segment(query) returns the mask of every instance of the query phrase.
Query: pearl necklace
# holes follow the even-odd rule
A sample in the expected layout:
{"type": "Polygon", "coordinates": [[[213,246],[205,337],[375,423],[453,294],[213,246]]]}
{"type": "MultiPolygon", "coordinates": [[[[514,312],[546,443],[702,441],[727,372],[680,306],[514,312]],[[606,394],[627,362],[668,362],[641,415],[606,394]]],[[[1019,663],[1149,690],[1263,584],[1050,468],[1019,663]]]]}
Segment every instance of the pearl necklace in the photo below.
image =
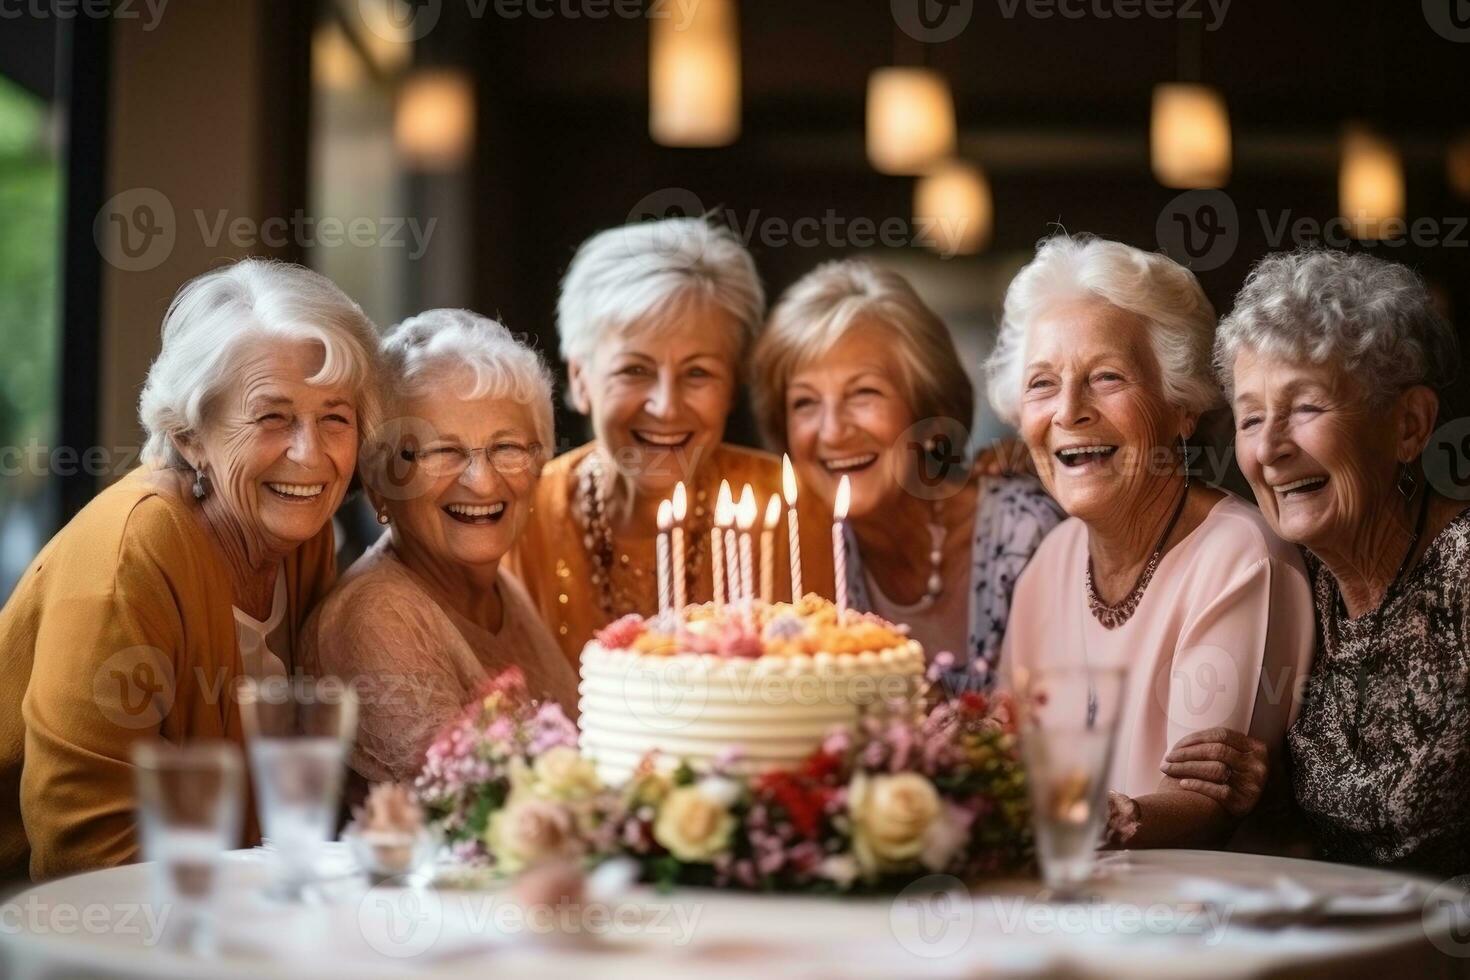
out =
{"type": "MultiPolygon", "coordinates": [[[[597,591],[600,608],[609,621],[627,613],[639,611],[640,601],[635,588],[617,589],[614,582],[614,568],[620,564],[640,580],[647,579],[647,570],[634,564],[627,553],[617,556],[607,506],[603,465],[599,451],[592,450],[577,467],[577,487],[583,527],[583,544],[593,565],[591,580],[597,591]]],[[[700,488],[694,494],[692,518],[685,530],[686,543],[693,537],[685,567],[686,595],[691,597],[702,563],[704,539],[709,537],[705,519],[707,492],[700,488]]]]}

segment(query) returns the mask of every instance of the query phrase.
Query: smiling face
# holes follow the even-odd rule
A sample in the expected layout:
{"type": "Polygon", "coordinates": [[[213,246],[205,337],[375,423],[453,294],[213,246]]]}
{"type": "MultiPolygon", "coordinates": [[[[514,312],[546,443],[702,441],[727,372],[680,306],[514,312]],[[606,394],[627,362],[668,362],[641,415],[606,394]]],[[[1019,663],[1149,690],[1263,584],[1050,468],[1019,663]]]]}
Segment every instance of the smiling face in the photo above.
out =
{"type": "Polygon", "coordinates": [[[1360,386],[1336,367],[1293,361],[1242,349],[1233,365],[1237,460],[1256,497],[1262,513],[1281,537],[1319,552],[1330,551],[1364,527],[1381,504],[1395,494],[1399,447],[1397,411],[1373,411],[1360,386]]]}
{"type": "Polygon", "coordinates": [[[231,524],[251,553],[284,555],[320,532],[342,500],[355,468],[359,441],[355,393],[346,386],[313,385],[306,382],[321,368],[325,354],[318,342],[255,342],[242,353],[231,383],[207,408],[202,432],[181,442],[181,451],[196,469],[203,466],[213,488],[205,510],[231,524]]]}
{"type": "Polygon", "coordinates": [[[674,320],[658,329],[636,329],[610,333],[600,344],[596,354],[586,362],[574,359],[568,363],[574,404],[584,414],[589,415],[597,441],[622,473],[632,479],[640,494],[666,498],[678,481],[692,482],[694,469],[721,442],[736,390],[738,322],[727,311],[705,304],[682,304],[675,308],[674,320]]]}
{"type": "Polygon", "coordinates": [[[1059,304],[1037,317],[1028,329],[1023,371],[1020,428],[1046,489],[1069,514],[1090,522],[1130,512],[1149,486],[1180,471],[1176,441],[1192,433],[1197,416],[1169,404],[1163,394],[1158,363],[1151,346],[1147,325],[1142,318],[1093,297],[1059,304]]]}
{"type": "Polygon", "coordinates": [[[890,331],[881,324],[859,321],[823,356],[801,366],[793,374],[785,392],[788,449],[802,482],[815,490],[825,501],[832,502],[842,475],[849,476],[852,493],[850,515],[856,520],[881,511],[907,484],[903,476],[917,464],[903,436],[915,420],[904,391],[890,331]]]}
{"type": "Polygon", "coordinates": [[[413,473],[410,480],[416,492],[402,499],[376,500],[380,507],[386,507],[400,548],[432,561],[452,565],[494,567],[511,548],[528,520],[531,494],[539,472],[542,449],[536,443],[533,413],[527,405],[505,398],[461,398],[456,392],[463,389],[451,379],[423,388],[427,393],[406,400],[402,407],[404,414],[417,420],[425,437],[411,448],[413,473]]]}

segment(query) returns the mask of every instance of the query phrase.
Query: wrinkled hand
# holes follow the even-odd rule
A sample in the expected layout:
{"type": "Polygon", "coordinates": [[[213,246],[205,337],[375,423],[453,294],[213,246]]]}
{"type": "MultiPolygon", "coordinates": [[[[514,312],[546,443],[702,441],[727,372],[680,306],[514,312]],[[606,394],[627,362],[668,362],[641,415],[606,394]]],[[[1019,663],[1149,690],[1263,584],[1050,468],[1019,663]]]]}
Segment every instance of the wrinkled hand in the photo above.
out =
{"type": "Polygon", "coordinates": [[[1035,475],[1035,466],[1029,451],[1019,440],[1010,439],[996,441],[977,452],[972,469],[976,476],[994,476],[1035,475]]]}
{"type": "Polygon", "coordinates": [[[1260,800],[1268,775],[1267,753],[1265,744],[1259,740],[1227,728],[1211,728],[1192,733],[1181,738],[1166,756],[1161,771],[1168,777],[1177,781],[1182,789],[1202,794],[1218,802],[1233,818],[1240,819],[1250,812],[1260,800]]]}
{"type": "Polygon", "coordinates": [[[1104,846],[1115,848],[1125,847],[1139,829],[1141,815],[1139,806],[1133,798],[1114,791],[1109,791],[1108,800],[1108,817],[1104,837],[1104,846]]]}

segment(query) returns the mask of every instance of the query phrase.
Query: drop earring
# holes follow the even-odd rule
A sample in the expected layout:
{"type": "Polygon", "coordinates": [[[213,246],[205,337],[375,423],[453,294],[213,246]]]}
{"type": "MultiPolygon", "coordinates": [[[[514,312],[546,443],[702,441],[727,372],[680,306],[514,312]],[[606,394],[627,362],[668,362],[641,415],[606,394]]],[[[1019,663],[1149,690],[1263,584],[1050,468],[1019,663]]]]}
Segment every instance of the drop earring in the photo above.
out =
{"type": "Polygon", "coordinates": [[[380,525],[385,526],[390,523],[390,518],[386,511],[377,513],[377,523],[380,525]]]}
{"type": "Polygon", "coordinates": [[[201,501],[207,497],[211,490],[211,486],[208,476],[200,469],[195,469],[195,478],[192,485],[192,493],[195,499],[201,501]]]}

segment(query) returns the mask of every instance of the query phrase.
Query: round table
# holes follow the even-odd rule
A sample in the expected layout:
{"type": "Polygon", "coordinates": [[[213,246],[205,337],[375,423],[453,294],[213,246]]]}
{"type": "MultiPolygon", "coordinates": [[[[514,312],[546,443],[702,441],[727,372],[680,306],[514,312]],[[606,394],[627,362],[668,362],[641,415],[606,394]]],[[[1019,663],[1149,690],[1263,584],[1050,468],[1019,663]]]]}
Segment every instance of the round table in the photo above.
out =
{"type": "Polygon", "coordinates": [[[953,879],[933,875],[894,897],[847,899],[681,889],[666,897],[641,887],[572,919],[569,909],[524,910],[506,891],[370,885],[352,871],[345,849],[333,844],[326,881],[313,902],[292,905],[264,897],[269,855],[256,849],[227,855],[214,956],[205,960],[174,949],[168,936],[169,908],[153,902],[151,868],[135,864],[32,886],[0,905],[0,972],[12,976],[323,977],[510,975],[552,978],[750,977],[911,976],[1247,977],[1270,976],[1470,976],[1470,901],[1454,887],[1374,870],[1257,855],[1181,850],[1108,853],[1084,900],[1068,904],[1039,901],[1036,881],[995,881],[963,891],[953,879]],[[1231,887],[1239,897],[1283,887],[1282,881],[1320,895],[1378,895],[1407,889],[1413,905],[1389,916],[1273,921],[1248,902],[1199,898],[1199,888],[1231,887]],[[578,935],[554,927],[572,922],[578,935]]]}

